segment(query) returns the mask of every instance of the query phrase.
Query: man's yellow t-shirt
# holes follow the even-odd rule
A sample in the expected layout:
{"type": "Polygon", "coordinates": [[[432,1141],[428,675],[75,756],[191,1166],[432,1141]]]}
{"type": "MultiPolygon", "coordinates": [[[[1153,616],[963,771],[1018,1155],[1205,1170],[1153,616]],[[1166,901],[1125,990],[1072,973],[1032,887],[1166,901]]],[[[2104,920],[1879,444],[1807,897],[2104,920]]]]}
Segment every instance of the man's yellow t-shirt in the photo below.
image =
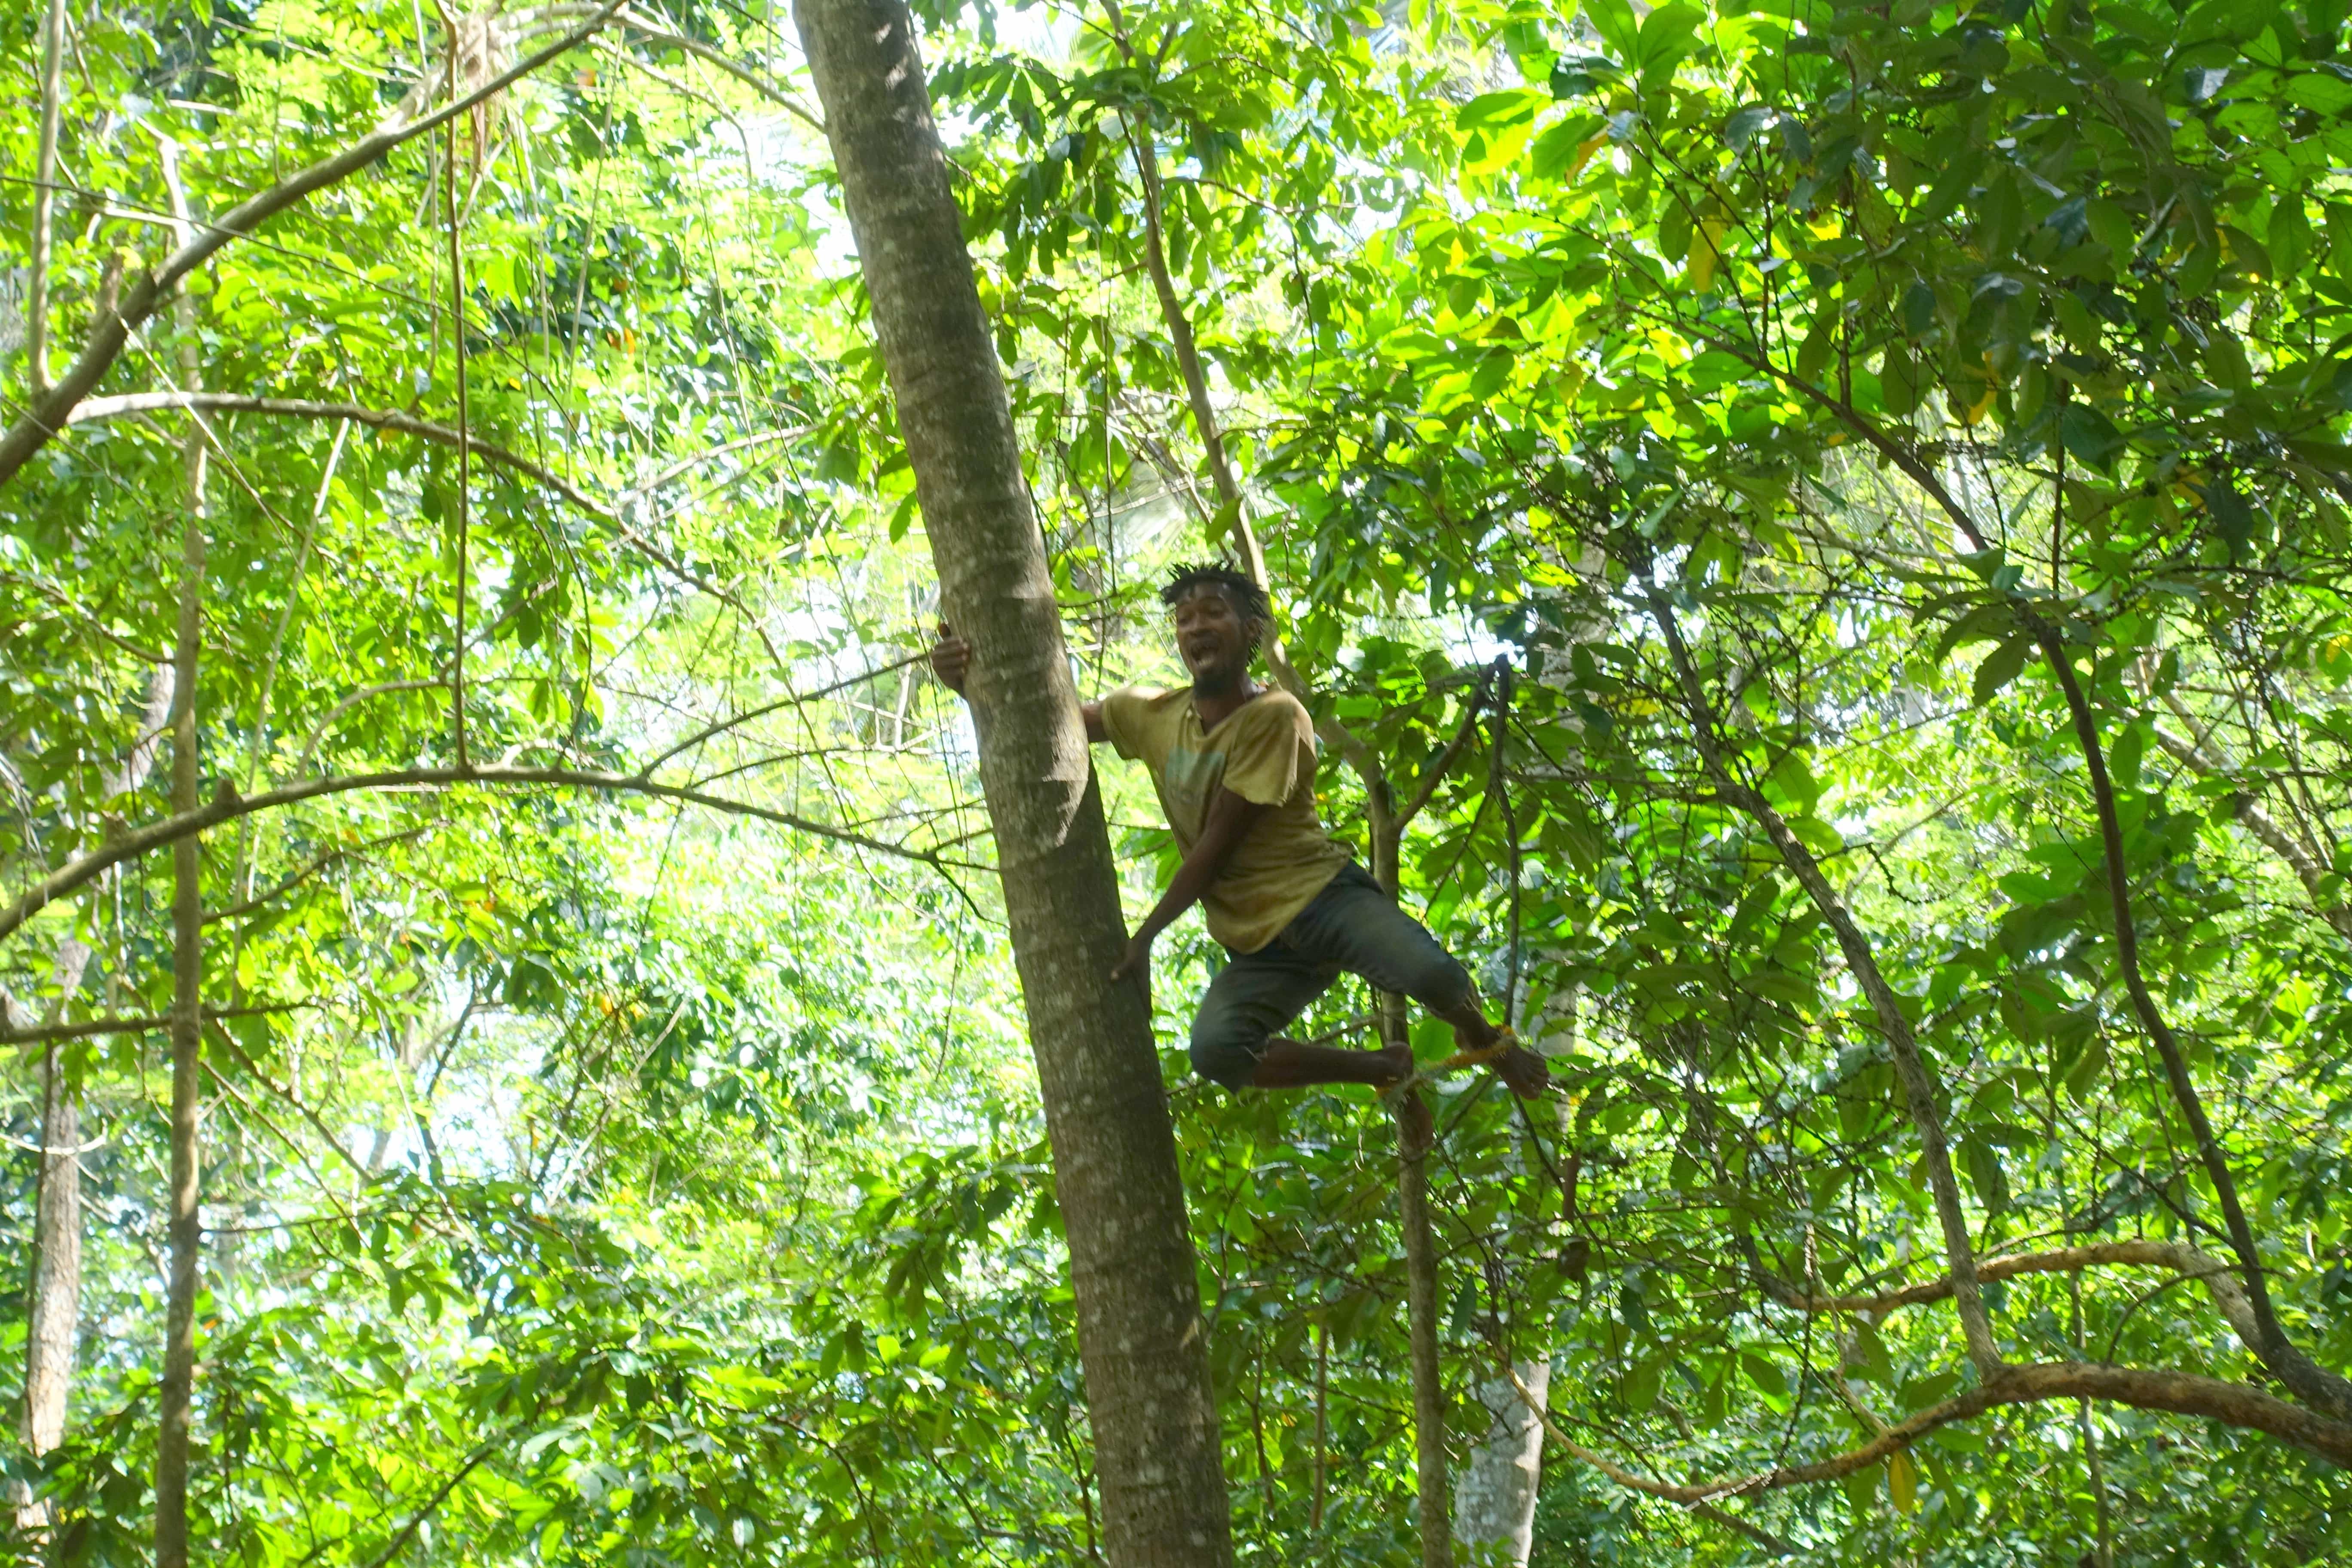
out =
{"type": "Polygon", "coordinates": [[[1312,722],[1299,701],[1282,690],[1265,690],[1205,731],[1186,689],[1155,691],[1122,687],[1102,700],[1104,728],[1119,755],[1145,763],[1181,850],[1189,852],[1205,824],[1209,805],[1221,786],[1267,808],[1235,848],[1202,900],[1208,931],[1214,939],[1236,952],[1254,952],[1266,944],[1325,887],[1350,857],[1323,832],[1315,806],[1316,752],[1312,722]]]}

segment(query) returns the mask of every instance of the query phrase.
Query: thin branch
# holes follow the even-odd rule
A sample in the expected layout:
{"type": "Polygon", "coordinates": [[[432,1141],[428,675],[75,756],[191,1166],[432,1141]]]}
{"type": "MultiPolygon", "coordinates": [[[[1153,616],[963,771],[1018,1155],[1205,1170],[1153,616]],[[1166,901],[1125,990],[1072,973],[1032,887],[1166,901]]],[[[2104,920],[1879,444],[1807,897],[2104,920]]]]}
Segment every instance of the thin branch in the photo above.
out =
{"type": "MultiPolygon", "coordinates": [[[[2218,1310],[2249,1349],[2256,1347],[2260,1336],[2250,1305],[2226,1262],[2187,1244],[2137,1239],[2084,1245],[1988,1259],[1978,1265],[1979,1281],[1993,1282],[2033,1274],[2073,1273],[2100,1266],[2132,1265],[2168,1268],[2205,1285],[2218,1310]]],[[[1759,1268],[1757,1274],[1767,1295],[1782,1306],[1800,1311],[1856,1313],[1875,1316],[1901,1308],[1942,1300],[1952,1295],[1949,1276],[1876,1295],[1814,1297],[1801,1293],[1784,1280],[1759,1268]]]]}
{"type": "Polygon", "coordinates": [[[453,767],[397,769],[304,781],[248,797],[224,790],[211,803],[132,830],[52,873],[0,912],[0,940],[10,936],[43,908],[93,880],[110,868],[239,817],[317,798],[361,791],[418,787],[543,785],[655,796],[761,820],[945,871],[950,868],[982,872],[989,867],[945,858],[934,852],[883,841],[786,812],[685,787],[595,770],[498,765],[462,769],[453,767]]]}
{"type": "Polygon", "coordinates": [[[2254,1238],[2229,1165],[2176,1037],[2145,979],[2128,887],[2128,868],[2120,820],[2096,720],[2059,629],[2040,616],[2021,606],[2018,616],[2041,648],[2064,699],[2082,755],[2101,836],[2115,932],[2116,960],[2136,1014],[2159,1056],[2170,1089],[2192,1136],[2221,1214],[2229,1240],[2241,1268],[2259,1335],[2251,1346],[2265,1366],[2303,1401],[2341,1421],[2352,1421],[2352,1382],[2320,1367],[2289,1340],[2275,1313],[2254,1238]]]}
{"type": "Polygon", "coordinates": [[[616,521],[614,510],[546,468],[503,447],[396,409],[376,409],[354,404],[262,396],[224,392],[157,391],[90,398],[75,407],[66,417],[69,425],[164,409],[258,414],[318,420],[347,421],[457,447],[463,439],[473,454],[521,474],[555,491],[583,511],[602,521],[616,521]]]}
{"type": "Polygon", "coordinates": [[[1500,660],[1483,668],[1459,730],[1423,775],[1423,782],[1411,801],[1396,814],[1396,826],[1400,831],[1410,825],[1427,805],[1442,784],[1446,772],[1475,736],[1477,722],[1486,704],[1491,684],[1503,665],[1500,660]]]}
{"type": "MultiPolygon", "coordinates": [[[[608,526],[625,542],[678,579],[732,608],[746,621],[779,668],[786,663],[755,615],[738,595],[700,575],[625,521],[618,508],[598,500],[549,468],[500,446],[398,410],[369,408],[355,405],[218,393],[151,392],[90,399],[68,416],[68,424],[170,407],[256,413],[301,418],[347,420],[466,450],[531,479],[561,495],[586,515],[608,526]]],[[[628,492],[632,497],[675,474],[675,468],[628,492]]],[[[776,433],[778,439],[801,433],[797,430],[776,433]]]]}
{"type": "MultiPolygon", "coordinates": [[[[344,1147],[339,1135],[322,1118],[289,1089],[272,1080],[226,1031],[215,1025],[211,1031],[214,1038],[229,1052],[252,1079],[296,1111],[317,1131],[331,1149],[357,1173],[364,1184],[373,1174],[344,1147]]],[[[214,1077],[226,1083],[216,1070],[214,1077]]]]}
{"type": "Polygon", "coordinates": [[[806,703],[865,683],[929,658],[926,649],[856,676],[846,678],[808,693],[793,693],[708,725],[657,755],[638,770],[639,776],[648,775],[663,763],[724,732],[783,708],[806,703]]]}
{"type": "MultiPolygon", "coordinates": [[[[117,1035],[149,1033],[169,1028],[173,1016],[166,1015],[118,1016],[22,1029],[0,1030],[0,1046],[22,1046],[117,1035]]],[[[203,1018],[207,1022],[252,1016],[278,1015],[309,1007],[316,1004],[295,1003],[203,1009],[203,1018]]]]}
{"type": "Polygon", "coordinates": [[[467,1461],[438,1488],[428,1500],[395,1534],[383,1551],[372,1561],[368,1568],[385,1568],[400,1555],[430,1517],[466,1478],[495,1451],[496,1445],[485,1444],[476,1449],[467,1461]]]}
{"type": "MultiPolygon", "coordinates": [[[[457,536],[455,558],[454,643],[450,664],[450,716],[455,760],[461,768],[470,764],[466,711],[465,664],[469,575],[471,443],[466,310],[466,286],[457,194],[457,122],[453,120],[446,128],[443,193],[450,279],[454,383],[457,414],[457,536]]],[[[460,41],[458,25],[442,11],[450,40],[446,66],[450,96],[456,97],[460,41]]],[[[482,152],[477,138],[476,155],[482,152]]]]}
{"type": "MultiPolygon", "coordinates": [[[[2232,813],[2252,836],[2283,859],[2301,881],[2321,917],[2347,940],[2352,940],[2352,904],[2324,901],[2325,869],[2280,824],[2270,816],[2251,792],[2241,791],[2232,799],[2232,813]]],[[[2231,771],[2192,740],[2182,740],[2158,725],[2153,729],[2159,745],[2168,753],[2201,775],[2223,775],[2231,771]]],[[[2176,705],[2175,712],[2186,712],[2176,705]]]]}
{"type": "Polygon", "coordinates": [[[268,890],[230,907],[206,911],[205,921],[208,924],[242,917],[268,906],[339,859],[419,837],[428,829],[420,826],[378,837],[357,845],[342,846],[325,853],[268,890]]]}

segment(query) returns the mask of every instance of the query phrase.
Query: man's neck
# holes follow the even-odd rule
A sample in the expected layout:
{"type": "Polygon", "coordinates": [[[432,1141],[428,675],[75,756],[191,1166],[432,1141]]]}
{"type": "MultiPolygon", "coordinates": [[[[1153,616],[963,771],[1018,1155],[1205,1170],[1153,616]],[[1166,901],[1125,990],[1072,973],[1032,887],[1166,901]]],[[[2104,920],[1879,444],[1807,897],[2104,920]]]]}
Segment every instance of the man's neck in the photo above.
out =
{"type": "Polygon", "coordinates": [[[1241,674],[1229,682],[1213,686],[1196,680],[1192,689],[1191,702],[1204,729],[1213,728],[1258,694],[1258,689],[1246,674],[1241,674]]]}

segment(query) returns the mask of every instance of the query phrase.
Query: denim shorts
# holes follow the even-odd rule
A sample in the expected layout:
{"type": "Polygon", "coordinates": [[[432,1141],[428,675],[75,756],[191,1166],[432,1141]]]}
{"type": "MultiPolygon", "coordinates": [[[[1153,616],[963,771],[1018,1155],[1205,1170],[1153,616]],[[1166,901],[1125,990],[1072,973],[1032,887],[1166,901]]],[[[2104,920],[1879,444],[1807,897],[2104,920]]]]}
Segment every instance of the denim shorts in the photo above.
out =
{"type": "Polygon", "coordinates": [[[1235,1090],[1248,1085],[1270,1039],[1333,984],[1343,971],[1361,976],[1381,991],[1404,993],[1439,1014],[1453,1011],[1472,996],[1472,976],[1419,922],[1402,911],[1370,875],[1351,860],[1270,942],[1254,952],[1233,955],[1207,988],[1191,1033],[1190,1058],[1199,1075],[1235,1090]]]}

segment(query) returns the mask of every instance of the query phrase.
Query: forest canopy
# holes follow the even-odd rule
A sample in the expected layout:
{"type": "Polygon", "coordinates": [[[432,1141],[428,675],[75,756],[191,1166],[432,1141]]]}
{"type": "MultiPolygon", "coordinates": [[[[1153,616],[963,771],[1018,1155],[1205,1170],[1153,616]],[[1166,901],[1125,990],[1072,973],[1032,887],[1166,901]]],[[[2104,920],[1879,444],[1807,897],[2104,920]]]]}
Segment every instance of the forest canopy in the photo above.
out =
{"type": "MultiPolygon", "coordinates": [[[[1433,1076],[1425,1155],[1364,1089],[1231,1094],[1192,1075],[1184,1035],[1221,952],[1194,921],[1162,941],[1150,1004],[1186,1202],[1231,1518],[1231,1559],[1279,1563],[2190,1563],[2315,1565],[2352,1548],[2352,3],[1843,0],[920,5],[929,91],[1080,698],[1183,680],[1158,592],[1171,562],[1222,558],[1265,583],[1276,620],[1261,678],[1300,693],[1318,731],[1321,818],[1476,975],[1552,1073],[1532,1103],[1475,1071],[1433,1076]]],[[[826,121],[792,8],[739,0],[450,5],[7,0],[0,8],[0,1076],[1,1384],[22,1393],[0,1477],[11,1563],[1112,1563],[1069,1258],[971,718],[926,664],[942,599],[826,121]]],[[[1151,908],[1179,854],[1141,771],[1095,753],[1129,922],[1151,908]]],[[[1384,1005],[1349,981],[1296,1026],[1322,1045],[1376,1045],[1384,1005]]]]}

